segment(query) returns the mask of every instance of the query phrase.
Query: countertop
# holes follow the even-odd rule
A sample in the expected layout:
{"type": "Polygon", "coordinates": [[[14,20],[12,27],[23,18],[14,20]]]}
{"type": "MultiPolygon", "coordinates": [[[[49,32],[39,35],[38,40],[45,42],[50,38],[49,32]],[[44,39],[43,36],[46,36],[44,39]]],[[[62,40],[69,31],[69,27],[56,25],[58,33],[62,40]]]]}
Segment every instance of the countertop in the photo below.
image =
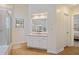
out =
{"type": "Polygon", "coordinates": [[[48,34],[46,33],[32,33],[30,34],[26,34],[26,36],[31,36],[42,37],[48,37],[48,34]]]}

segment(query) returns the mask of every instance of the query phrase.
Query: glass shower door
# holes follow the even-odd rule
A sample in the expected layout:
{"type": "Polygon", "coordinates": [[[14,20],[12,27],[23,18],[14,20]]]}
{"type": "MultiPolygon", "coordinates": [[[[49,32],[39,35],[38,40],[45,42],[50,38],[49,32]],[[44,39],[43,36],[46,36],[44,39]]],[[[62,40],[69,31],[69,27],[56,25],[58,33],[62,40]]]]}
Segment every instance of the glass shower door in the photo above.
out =
{"type": "Polygon", "coordinates": [[[3,23],[3,16],[1,11],[0,13],[0,46],[2,46],[4,42],[4,36],[3,38],[4,33],[3,26],[4,28],[3,23]]]}
{"type": "Polygon", "coordinates": [[[11,42],[11,15],[7,12],[9,11],[5,9],[1,9],[0,12],[0,54],[4,54],[8,48],[11,42]]]}
{"type": "Polygon", "coordinates": [[[10,45],[11,41],[11,23],[12,25],[11,20],[11,16],[8,12],[7,10],[5,17],[4,16],[5,20],[4,18],[5,22],[4,20],[5,24],[5,37],[6,35],[5,39],[8,41],[6,41],[7,43],[5,44],[10,45]]]}

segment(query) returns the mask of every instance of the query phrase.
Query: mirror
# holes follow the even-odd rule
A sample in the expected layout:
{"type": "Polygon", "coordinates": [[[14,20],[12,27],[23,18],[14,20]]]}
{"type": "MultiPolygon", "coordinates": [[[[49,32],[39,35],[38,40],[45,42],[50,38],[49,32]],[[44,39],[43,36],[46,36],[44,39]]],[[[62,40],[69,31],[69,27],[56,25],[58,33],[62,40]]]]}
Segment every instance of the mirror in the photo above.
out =
{"type": "Polygon", "coordinates": [[[18,18],[16,18],[16,28],[24,28],[24,19],[18,18]]]}
{"type": "Polygon", "coordinates": [[[48,13],[46,12],[42,13],[40,13],[32,14],[32,32],[47,32],[47,17],[48,13]]]}

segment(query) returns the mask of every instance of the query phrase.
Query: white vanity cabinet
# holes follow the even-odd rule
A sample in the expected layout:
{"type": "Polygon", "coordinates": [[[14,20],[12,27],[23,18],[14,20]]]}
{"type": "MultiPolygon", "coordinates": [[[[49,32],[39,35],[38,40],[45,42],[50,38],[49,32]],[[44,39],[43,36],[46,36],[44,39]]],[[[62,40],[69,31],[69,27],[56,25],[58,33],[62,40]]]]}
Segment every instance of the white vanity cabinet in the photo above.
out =
{"type": "Polygon", "coordinates": [[[27,43],[28,48],[29,47],[41,49],[47,49],[47,36],[42,36],[38,35],[40,36],[36,35],[29,35],[29,39],[27,43]]]}

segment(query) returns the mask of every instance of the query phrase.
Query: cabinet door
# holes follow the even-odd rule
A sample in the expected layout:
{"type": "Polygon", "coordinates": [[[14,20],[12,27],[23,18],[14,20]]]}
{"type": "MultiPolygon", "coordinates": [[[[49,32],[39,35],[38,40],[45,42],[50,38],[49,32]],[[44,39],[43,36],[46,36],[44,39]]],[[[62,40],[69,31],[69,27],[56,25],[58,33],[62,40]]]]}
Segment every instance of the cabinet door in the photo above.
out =
{"type": "Polygon", "coordinates": [[[47,37],[40,37],[40,48],[45,49],[47,49],[47,37]]]}
{"type": "Polygon", "coordinates": [[[30,45],[35,48],[39,48],[40,47],[39,44],[39,37],[32,37],[31,40],[32,44],[30,45]]]}
{"type": "Polygon", "coordinates": [[[27,45],[28,47],[32,47],[32,38],[33,37],[29,36],[27,41],[27,45]]]}
{"type": "Polygon", "coordinates": [[[42,49],[47,49],[47,37],[37,37],[31,36],[29,40],[28,45],[30,47],[42,49]]]}

